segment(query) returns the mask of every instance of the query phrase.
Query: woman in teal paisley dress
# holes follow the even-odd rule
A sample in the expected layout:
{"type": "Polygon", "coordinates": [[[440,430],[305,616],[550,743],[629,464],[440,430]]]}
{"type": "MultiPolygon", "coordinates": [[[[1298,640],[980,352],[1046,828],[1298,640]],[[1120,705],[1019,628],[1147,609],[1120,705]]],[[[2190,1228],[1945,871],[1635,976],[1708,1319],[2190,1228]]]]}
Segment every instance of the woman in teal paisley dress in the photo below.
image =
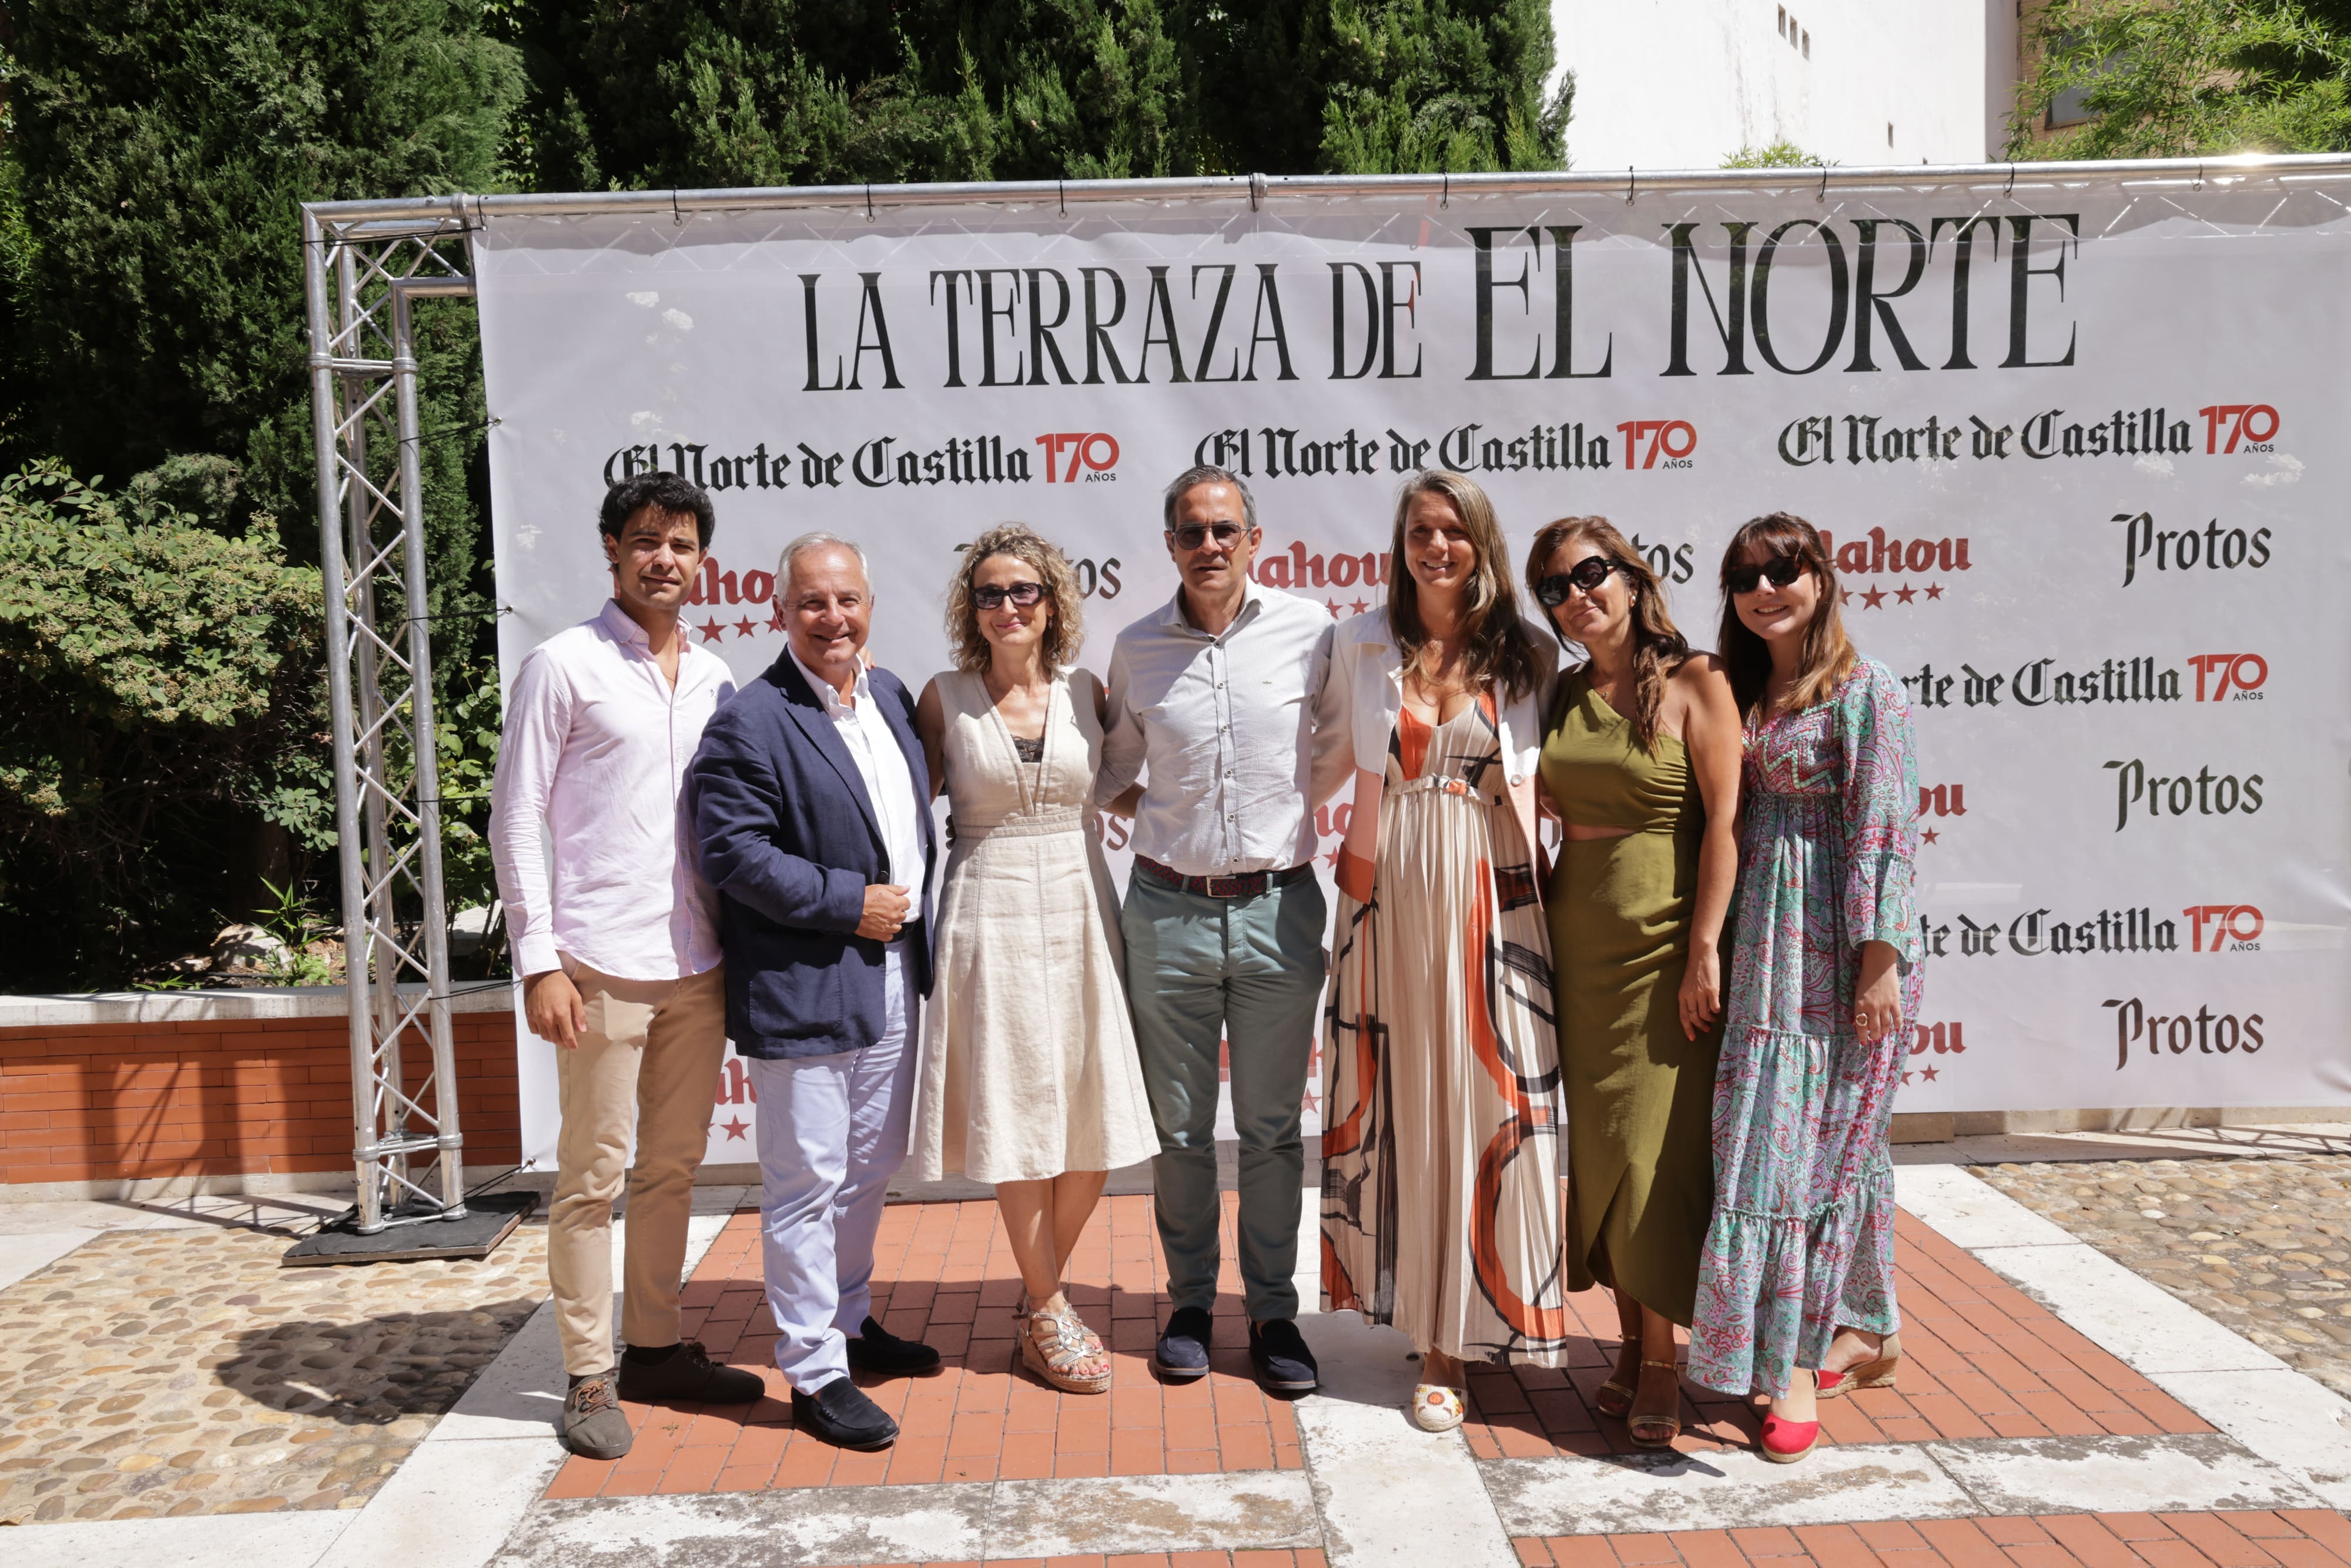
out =
{"type": "Polygon", "coordinates": [[[1883,664],[1856,654],[1842,628],[1835,577],[1817,530],[1802,519],[1779,512],[1744,525],[1724,556],[1721,653],[1746,728],[1739,865],[1725,1030],[1711,1113],[1717,1197],[1701,1263],[1687,1376],[1704,1387],[1772,1396],[1761,1447],[1765,1458],[1787,1463],[1809,1454],[1818,1437],[1816,1399],[1894,1382],[1899,1354],[1893,1270],[1895,1198],[1887,1132],[1906,1038],[1921,997],[1921,948],[1913,893],[1917,783],[1908,703],[1901,683],[1883,664]]]}

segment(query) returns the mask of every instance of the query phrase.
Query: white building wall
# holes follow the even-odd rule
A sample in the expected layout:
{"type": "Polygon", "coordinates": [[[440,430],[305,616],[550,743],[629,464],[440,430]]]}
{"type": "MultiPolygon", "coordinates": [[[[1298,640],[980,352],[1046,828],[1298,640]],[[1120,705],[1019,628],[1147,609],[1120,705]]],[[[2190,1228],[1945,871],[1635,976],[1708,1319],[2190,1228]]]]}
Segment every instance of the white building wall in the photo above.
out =
{"type": "Polygon", "coordinates": [[[1552,0],[1559,64],[1577,76],[1567,141],[1573,167],[1585,172],[1631,165],[1647,169],[1714,168],[1743,147],[1760,149],[1782,140],[1842,165],[1980,162],[1996,156],[2015,70],[2014,0],[1806,0],[1783,7],[1775,0],[1552,0]],[[1792,44],[1777,25],[1784,8],[1797,35],[1792,44]]]}

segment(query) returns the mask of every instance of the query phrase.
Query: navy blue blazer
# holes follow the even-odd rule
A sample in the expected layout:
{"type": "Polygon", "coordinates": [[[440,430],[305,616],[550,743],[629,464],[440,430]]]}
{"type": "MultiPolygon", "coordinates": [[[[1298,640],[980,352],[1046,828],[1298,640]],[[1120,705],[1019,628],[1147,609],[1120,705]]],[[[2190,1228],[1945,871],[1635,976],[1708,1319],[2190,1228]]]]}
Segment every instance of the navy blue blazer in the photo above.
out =
{"type": "MultiPolygon", "coordinates": [[[[686,788],[704,875],[720,895],[728,1034],[741,1056],[768,1059],[814,1057],[863,1049],[877,1042],[883,1028],[883,944],[855,936],[868,885],[891,880],[879,818],[854,761],[820,702],[788,652],[713,715],[689,767],[686,788]]],[[[925,874],[914,896],[922,925],[907,933],[916,987],[926,997],[932,985],[930,874],[937,851],[925,758],[914,727],[914,703],[899,679],[877,667],[867,674],[872,695],[904,755],[916,793],[925,874]]]]}

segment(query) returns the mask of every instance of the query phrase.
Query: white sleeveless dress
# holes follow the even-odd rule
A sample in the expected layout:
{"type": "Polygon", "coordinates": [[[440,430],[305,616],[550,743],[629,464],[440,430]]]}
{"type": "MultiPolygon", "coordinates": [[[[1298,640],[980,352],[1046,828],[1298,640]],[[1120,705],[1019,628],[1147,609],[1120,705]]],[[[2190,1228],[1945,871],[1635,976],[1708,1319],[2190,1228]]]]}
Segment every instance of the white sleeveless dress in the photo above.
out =
{"type": "Polygon", "coordinates": [[[936,914],[935,984],[926,1006],[909,1170],[915,1180],[957,1174],[988,1183],[1050,1178],[1065,1172],[1121,1168],[1160,1151],[1124,996],[1116,898],[1102,853],[1092,799],[1102,745],[1097,678],[1081,669],[1057,677],[1050,694],[1040,760],[1025,763],[977,674],[952,671],[935,677],[945,719],[944,775],[950,803],[950,851],[936,914]]]}

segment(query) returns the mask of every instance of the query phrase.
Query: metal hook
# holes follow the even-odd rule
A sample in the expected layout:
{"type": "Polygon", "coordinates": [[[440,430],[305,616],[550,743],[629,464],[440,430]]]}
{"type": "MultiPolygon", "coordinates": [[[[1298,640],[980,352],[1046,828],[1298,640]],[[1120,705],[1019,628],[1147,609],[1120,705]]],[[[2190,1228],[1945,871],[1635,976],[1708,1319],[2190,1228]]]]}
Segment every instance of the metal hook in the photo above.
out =
{"type": "Polygon", "coordinates": [[[1260,172],[1252,172],[1249,177],[1251,207],[1253,214],[1259,210],[1260,199],[1267,188],[1267,177],[1260,172]]]}
{"type": "Polygon", "coordinates": [[[1066,217],[1066,200],[1065,183],[1061,178],[1057,178],[1057,193],[1059,200],[1061,216],[1066,217]]]}
{"type": "Polygon", "coordinates": [[[1635,167],[1628,164],[1628,184],[1625,203],[1628,206],[1633,204],[1637,186],[1637,178],[1635,167]]]}
{"type": "Polygon", "coordinates": [[[1822,166],[1820,185],[1816,193],[1816,204],[1824,204],[1829,175],[1829,167],[1824,162],[1822,166]]]}
{"type": "Polygon", "coordinates": [[[871,223],[874,218],[871,183],[867,182],[865,187],[865,199],[868,219],[871,223]]]}
{"type": "Polygon", "coordinates": [[[2205,182],[2204,164],[2200,158],[2198,163],[2198,169],[2194,189],[2200,191],[2204,188],[2205,182]]]}
{"type": "Polygon", "coordinates": [[[1441,208],[1449,208],[1449,171],[1444,173],[1440,204],[1441,208]]]}
{"type": "Polygon", "coordinates": [[[682,213],[678,207],[677,191],[674,188],[671,193],[673,207],[674,225],[682,225],[682,213]]]}
{"type": "Polygon", "coordinates": [[[2003,200],[2011,199],[2016,171],[2015,165],[2012,162],[2008,164],[2008,174],[2007,184],[2003,193],[2003,200]]]}

